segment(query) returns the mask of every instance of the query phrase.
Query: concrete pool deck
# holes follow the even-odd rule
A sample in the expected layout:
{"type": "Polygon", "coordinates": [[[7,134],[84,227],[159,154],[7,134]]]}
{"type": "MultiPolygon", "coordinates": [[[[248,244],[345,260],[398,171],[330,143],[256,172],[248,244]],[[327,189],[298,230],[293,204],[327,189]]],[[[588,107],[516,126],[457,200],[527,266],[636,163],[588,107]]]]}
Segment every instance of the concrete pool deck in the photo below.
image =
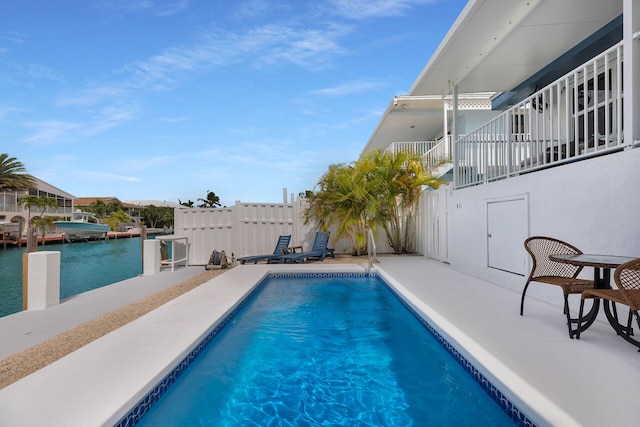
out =
{"type": "MultiPolygon", "coordinates": [[[[578,340],[568,339],[560,304],[553,306],[528,296],[526,316],[519,316],[520,293],[458,272],[445,265],[417,257],[381,257],[375,268],[417,308],[425,313],[452,344],[459,343],[466,349],[461,352],[478,367],[492,372],[484,374],[507,395],[517,394],[511,400],[539,425],[629,426],[640,425],[640,411],[636,403],[635,386],[640,383],[640,355],[634,347],[617,337],[608,323],[597,322],[578,340]]],[[[302,265],[260,265],[240,266],[229,271],[0,391],[0,425],[36,426],[41,424],[73,426],[112,425],[178,362],[197,341],[270,271],[329,271],[362,272],[363,265],[311,263],[302,265]]],[[[20,313],[0,319],[0,337],[3,353],[14,353],[82,323],[105,312],[182,281],[203,271],[202,267],[190,267],[153,276],[143,276],[75,297],[54,308],[20,313]]]]}
{"type": "Polygon", "coordinates": [[[157,275],[139,276],[86,292],[63,300],[60,304],[44,310],[23,311],[0,318],[0,360],[25,349],[40,343],[87,321],[94,319],[115,309],[134,302],[154,293],[161,291],[203,272],[203,267],[179,268],[171,274],[166,269],[157,275]]]}

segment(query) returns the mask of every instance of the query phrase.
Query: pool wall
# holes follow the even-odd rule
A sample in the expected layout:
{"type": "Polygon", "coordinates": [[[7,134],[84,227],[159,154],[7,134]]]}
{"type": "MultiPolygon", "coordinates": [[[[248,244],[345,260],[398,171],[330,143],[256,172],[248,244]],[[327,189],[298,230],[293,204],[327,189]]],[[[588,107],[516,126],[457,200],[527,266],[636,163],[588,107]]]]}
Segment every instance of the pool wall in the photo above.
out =
{"type": "Polygon", "coordinates": [[[176,380],[216,337],[261,286],[270,278],[344,277],[356,277],[371,276],[378,277],[402,303],[436,339],[443,347],[481,387],[506,413],[518,426],[536,426],[521,408],[523,403],[520,399],[518,404],[514,403],[514,393],[507,394],[503,393],[497,384],[496,378],[485,374],[483,370],[477,368],[478,362],[470,357],[466,351],[459,351],[460,345],[452,343],[453,339],[440,329],[433,325],[425,313],[413,304],[410,297],[408,298],[382,274],[374,269],[367,269],[357,272],[269,272],[217,323],[206,333],[203,339],[199,341],[177,365],[172,369],[123,416],[115,425],[119,427],[126,427],[135,425],[163,395],[176,380]]]}

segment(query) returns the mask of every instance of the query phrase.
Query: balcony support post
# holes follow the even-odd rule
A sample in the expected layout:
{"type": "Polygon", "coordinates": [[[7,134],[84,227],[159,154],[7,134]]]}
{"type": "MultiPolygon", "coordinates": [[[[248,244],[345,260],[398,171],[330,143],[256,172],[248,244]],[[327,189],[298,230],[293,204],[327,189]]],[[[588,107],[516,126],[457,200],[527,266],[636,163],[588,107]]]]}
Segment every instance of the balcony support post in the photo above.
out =
{"type": "Polygon", "coordinates": [[[512,136],[513,134],[513,125],[514,119],[513,110],[508,110],[505,115],[505,125],[506,147],[506,177],[511,177],[514,171],[513,164],[514,163],[513,148],[512,146],[513,142],[512,136]]]}
{"type": "Polygon", "coordinates": [[[457,154],[458,146],[457,147],[458,139],[458,129],[457,125],[458,113],[458,86],[454,84],[453,86],[452,113],[452,128],[451,132],[452,146],[452,153],[454,169],[453,170],[454,185],[453,188],[457,188],[459,184],[459,175],[458,152],[457,154]]]}
{"type": "Polygon", "coordinates": [[[623,67],[624,95],[623,103],[624,125],[624,141],[628,146],[632,147],[640,142],[640,82],[636,77],[640,75],[640,3],[636,0],[624,0],[623,7],[623,52],[624,62],[623,67]]]}

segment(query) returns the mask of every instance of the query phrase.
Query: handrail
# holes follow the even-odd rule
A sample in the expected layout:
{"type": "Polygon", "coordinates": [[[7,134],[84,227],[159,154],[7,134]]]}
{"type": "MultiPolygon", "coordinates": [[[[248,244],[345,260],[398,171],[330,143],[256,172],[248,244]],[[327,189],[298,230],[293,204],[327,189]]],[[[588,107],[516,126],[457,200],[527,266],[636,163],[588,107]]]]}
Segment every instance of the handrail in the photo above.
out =
{"type": "Polygon", "coordinates": [[[397,141],[393,142],[387,147],[386,151],[395,154],[399,152],[406,152],[423,156],[440,142],[437,140],[431,140],[429,141],[397,141]]]}
{"type": "Polygon", "coordinates": [[[452,162],[451,149],[451,136],[439,139],[436,144],[430,147],[422,156],[422,163],[425,171],[431,173],[443,164],[452,162]]]}
{"type": "Polygon", "coordinates": [[[377,257],[375,240],[373,234],[373,232],[371,228],[368,229],[367,240],[367,249],[369,265],[369,269],[373,267],[373,263],[374,259],[377,263],[377,257]],[[373,257],[372,254],[372,250],[373,252],[373,257]]]}

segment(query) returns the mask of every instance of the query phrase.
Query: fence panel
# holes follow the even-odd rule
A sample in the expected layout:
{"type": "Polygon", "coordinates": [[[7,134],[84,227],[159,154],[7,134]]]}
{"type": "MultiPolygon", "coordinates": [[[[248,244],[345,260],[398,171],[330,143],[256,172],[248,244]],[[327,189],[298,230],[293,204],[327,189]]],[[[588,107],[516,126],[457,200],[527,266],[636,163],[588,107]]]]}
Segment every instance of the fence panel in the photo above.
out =
{"type": "Polygon", "coordinates": [[[302,201],[291,204],[247,203],[236,202],[234,206],[227,208],[203,209],[186,209],[180,208],[175,210],[175,234],[189,238],[189,252],[190,264],[197,265],[205,265],[208,261],[210,255],[213,250],[223,250],[230,258],[233,253],[237,257],[267,253],[271,253],[279,236],[288,234],[292,235],[291,245],[300,245],[308,226],[304,226],[300,213],[302,209],[302,201]]]}
{"type": "MultiPolygon", "coordinates": [[[[267,254],[272,252],[279,236],[293,234],[293,206],[289,204],[274,204],[242,203],[238,202],[234,208],[237,209],[237,220],[236,225],[238,229],[236,234],[237,240],[235,248],[237,257],[250,255],[263,254],[267,254]]],[[[295,242],[292,236],[291,245],[295,242]]]]}
{"type": "Polygon", "coordinates": [[[185,236],[189,238],[189,259],[190,264],[199,265],[205,265],[208,261],[210,255],[213,250],[225,250],[230,256],[232,249],[233,235],[233,212],[232,208],[221,208],[219,209],[176,209],[174,217],[175,227],[175,234],[181,236],[185,236]]]}

